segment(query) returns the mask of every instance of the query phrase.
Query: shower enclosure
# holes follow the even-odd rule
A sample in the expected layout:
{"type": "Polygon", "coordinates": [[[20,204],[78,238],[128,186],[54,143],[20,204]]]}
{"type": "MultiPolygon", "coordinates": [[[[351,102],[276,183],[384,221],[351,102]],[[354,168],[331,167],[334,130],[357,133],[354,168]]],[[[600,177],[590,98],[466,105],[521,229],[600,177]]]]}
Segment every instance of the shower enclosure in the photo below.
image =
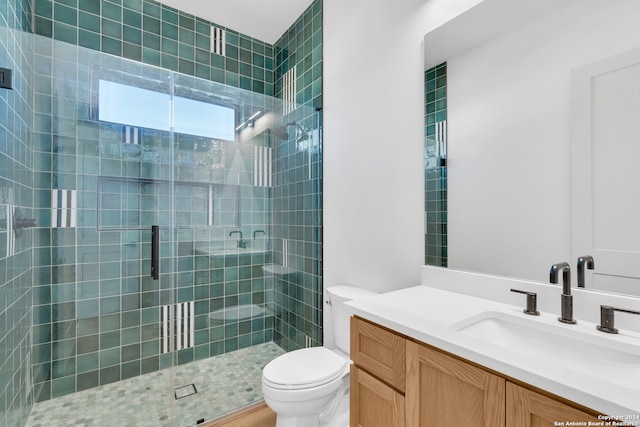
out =
{"type": "Polygon", "coordinates": [[[36,225],[18,238],[33,238],[33,305],[32,346],[27,355],[32,371],[30,379],[35,405],[28,425],[73,425],[80,420],[88,425],[195,425],[261,399],[260,372],[265,363],[287,350],[321,344],[321,112],[301,105],[150,66],[35,35],[33,127],[33,214],[36,225]]]}

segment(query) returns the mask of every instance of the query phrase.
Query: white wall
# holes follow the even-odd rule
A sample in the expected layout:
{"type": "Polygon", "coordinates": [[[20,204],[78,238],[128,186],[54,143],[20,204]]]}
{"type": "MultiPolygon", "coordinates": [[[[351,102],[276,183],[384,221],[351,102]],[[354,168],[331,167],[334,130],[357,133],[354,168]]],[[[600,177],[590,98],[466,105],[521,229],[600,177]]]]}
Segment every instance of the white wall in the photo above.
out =
{"type": "Polygon", "coordinates": [[[640,3],[635,0],[604,2],[600,0],[582,0],[571,6],[449,60],[448,77],[449,158],[448,162],[449,234],[449,267],[547,281],[549,266],[558,261],[576,262],[571,258],[570,101],[570,70],[625,51],[640,45],[640,33],[637,29],[637,18],[640,14],[640,3]]]}
{"type": "MultiPolygon", "coordinates": [[[[422,41],[425,33],[479,0],[375,0],[323,0],[323,52],[324,186],[323,190],[324,286],[350,284],[378,291],[388,291],[419,284],[421,267],[424,262],[424,239],[423,212],[424,208],[423,133],[423,62],[422,41]]],[[[331,344],[329,310],[325,310],[325,340],[331,344]]]]}

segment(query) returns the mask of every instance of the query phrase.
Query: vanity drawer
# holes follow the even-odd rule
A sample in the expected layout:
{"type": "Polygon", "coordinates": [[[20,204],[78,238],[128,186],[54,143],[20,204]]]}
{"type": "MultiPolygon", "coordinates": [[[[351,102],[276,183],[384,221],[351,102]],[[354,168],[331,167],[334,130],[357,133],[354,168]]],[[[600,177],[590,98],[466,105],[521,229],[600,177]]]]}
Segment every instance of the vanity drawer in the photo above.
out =
{"type": "Polygon", "coordinates": [[[404,393],[405,387],[405,359],[406,351],[404,338],[386,329],[356,317],[351,317],[351,338],[350,355],[354,363],[364,370],[376,376],[399,391],[404,393]]]}
{"type": "Polygon", "coordinates": [[[350,378],[350,425],[361,427],[375,427],[379,426],[392,427],[405,427],[405,397],[393,388],[352,364],[350,378]]]}

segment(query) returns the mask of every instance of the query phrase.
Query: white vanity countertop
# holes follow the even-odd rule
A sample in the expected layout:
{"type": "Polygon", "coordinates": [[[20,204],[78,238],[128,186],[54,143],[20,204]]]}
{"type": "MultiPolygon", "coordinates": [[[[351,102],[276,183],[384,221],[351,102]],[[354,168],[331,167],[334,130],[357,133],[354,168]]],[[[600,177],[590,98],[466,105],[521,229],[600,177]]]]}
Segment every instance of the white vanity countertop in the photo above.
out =
{"type": "MultiPolygon", "coordinates": [[[[575,357],[575,351],[569,356],[559,349],[553,360],[528,355],[505,346],[497,346],[472,336],[457,331],[459,322],[486,312],[502,312],[514,316],[521,316],[551,325],[565,327],[593,337],[613,347],[626,344],[640,345],[640,333],[620,329],[620,335],[605,334],[596,330],[596,324],[582,320],[575,325],[565,325],[558,322],[556,314],[542,312],[540,316],[527,316],[522,311],[526,300],[522,295],[522,305],[518,306],[425,286],[416,286],[348,302],[347,307],[352,313],[405,335],[544,390],[611,416],[640,416],[640,363],[620,376],[615,377],[599,375],[598,367],[612,362],[604,359],[594,364],[594,369],[588,372],[579,372],[563,369],[558,360],[565,357],[575,357]]],[[[589,355],[589,347],[585,344],[584,352],[589,355]]],[[[640,420],[635,421],[639,426],[640,420]]]]}

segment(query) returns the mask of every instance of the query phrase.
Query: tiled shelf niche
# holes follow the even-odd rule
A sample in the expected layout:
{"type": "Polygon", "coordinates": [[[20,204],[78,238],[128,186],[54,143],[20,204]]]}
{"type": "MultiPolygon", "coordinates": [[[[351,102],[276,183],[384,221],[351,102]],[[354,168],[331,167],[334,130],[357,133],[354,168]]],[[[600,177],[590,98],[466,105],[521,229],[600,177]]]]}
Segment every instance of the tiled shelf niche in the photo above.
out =
{"type": "Polygon", "coordinates": [[[134,230],[147,229],[154,225],[171,226],[175,208],[175,227],[180,228],[223,227],[235,227],[239,226],[240,210],[239,186],[224,184],[208,184],[195,182],[177,181],[173,183],[175,194],[175,202],[172,206],[172,181],[106,176],[98,176],[97,217],[98,230],[134,230]]]}

